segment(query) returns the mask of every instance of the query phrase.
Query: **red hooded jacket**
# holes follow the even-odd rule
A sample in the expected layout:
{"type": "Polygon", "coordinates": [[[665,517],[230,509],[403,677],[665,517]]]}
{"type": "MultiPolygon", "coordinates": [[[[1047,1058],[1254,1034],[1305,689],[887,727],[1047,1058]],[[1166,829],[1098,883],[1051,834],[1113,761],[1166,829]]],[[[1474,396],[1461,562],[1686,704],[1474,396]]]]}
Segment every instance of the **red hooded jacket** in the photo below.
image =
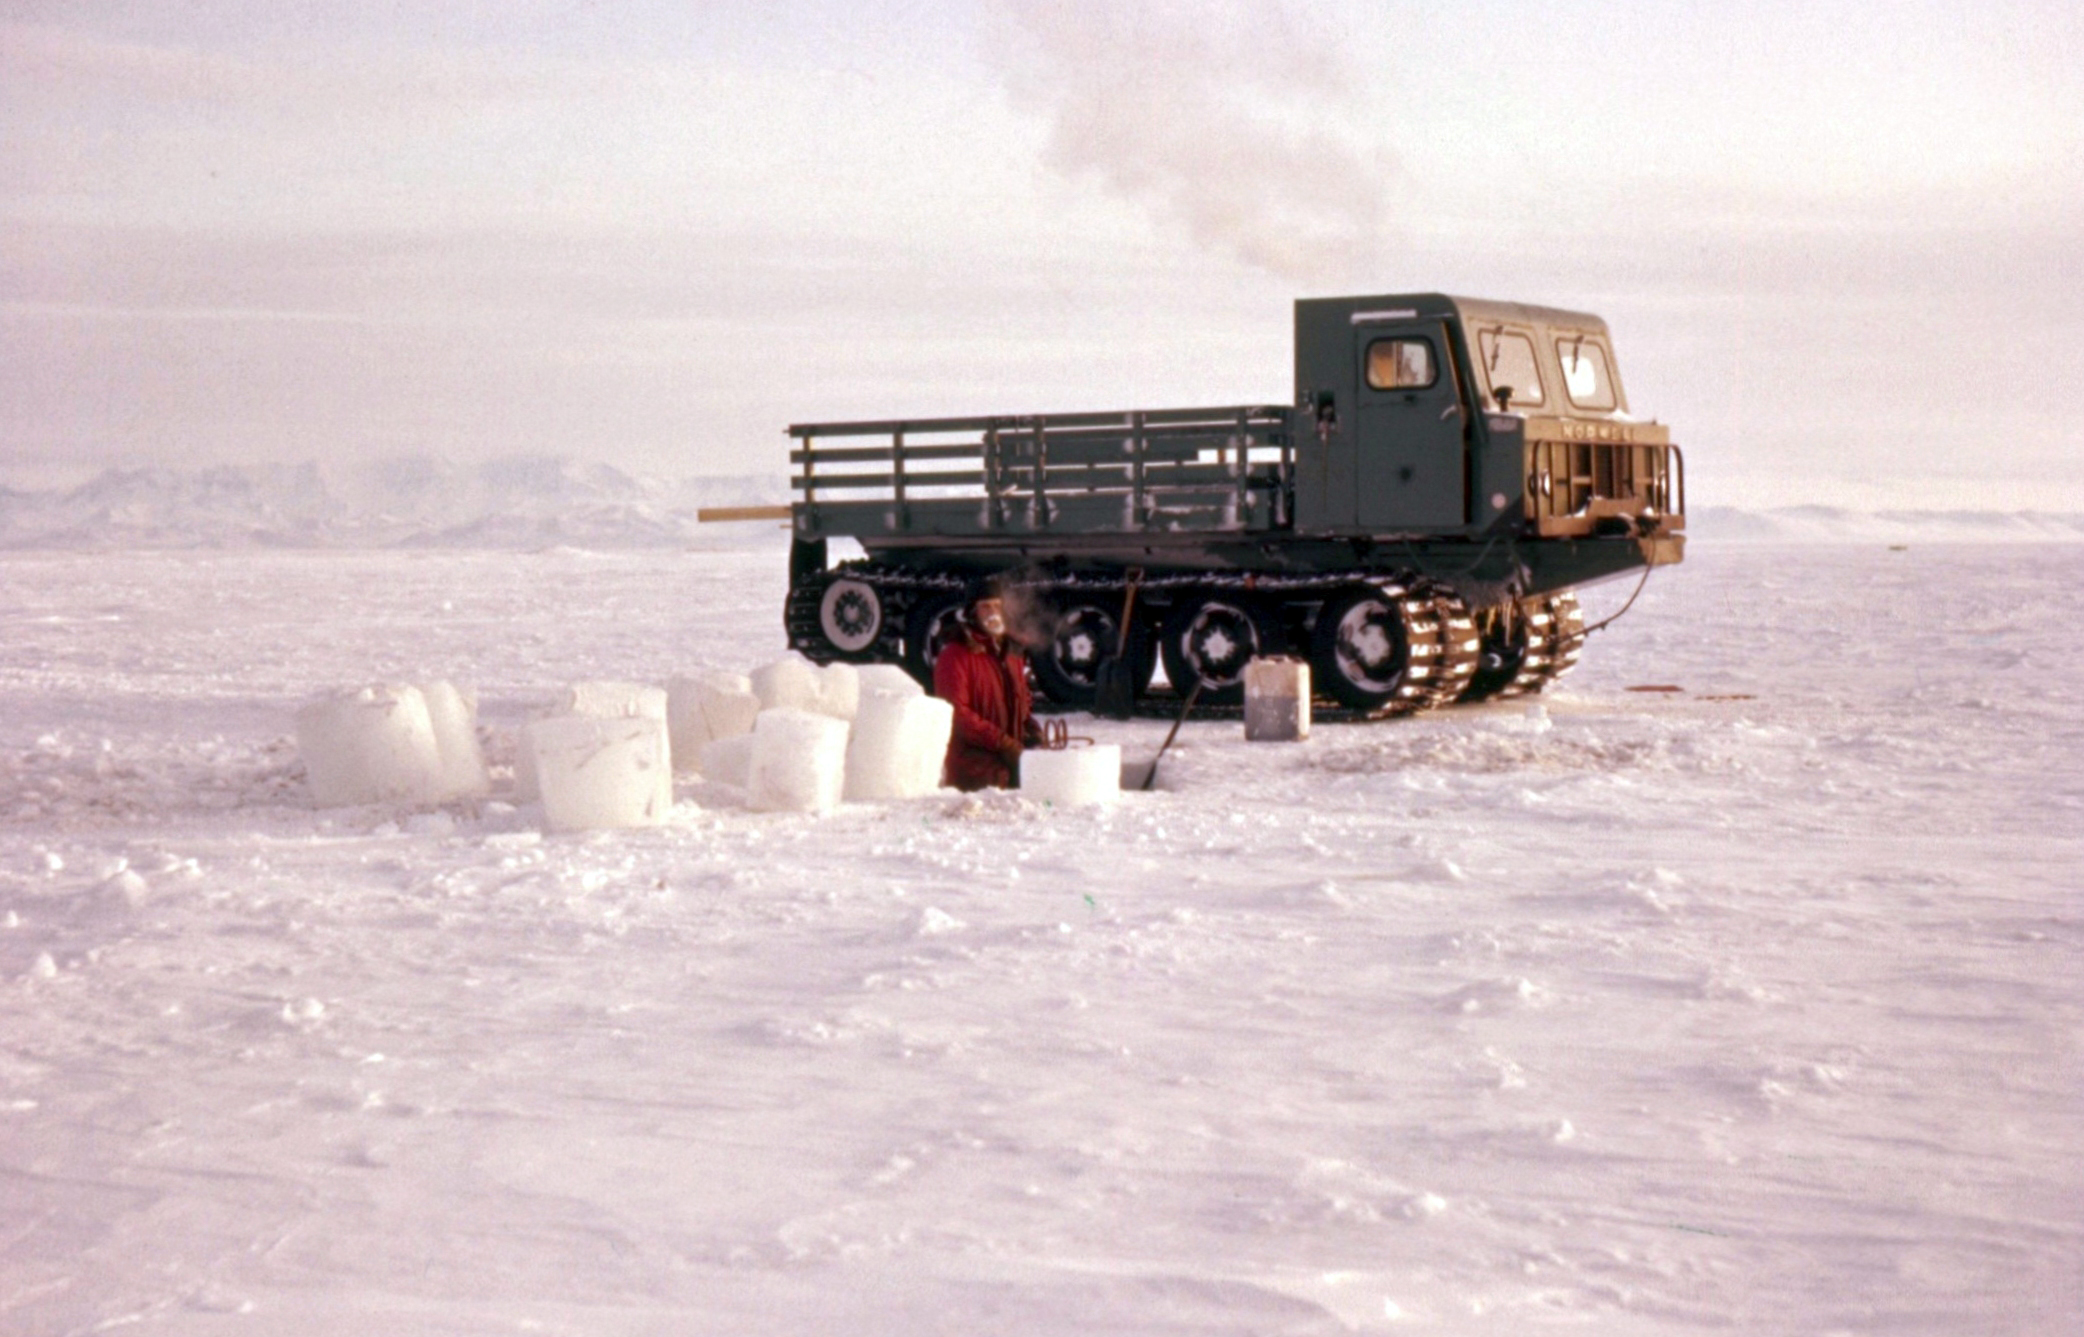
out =
{"type": "Polygon", "coordinates": [[[934,694],[952,705],[955,714],[944,770],[944,783],[968,792],[987,787],[1009,788],[1015,783],[1016,750],[1033,736],[1032,697],[1024,658],[1010,642],[1002,653],[982,633],[967,627],[941,650],[934,663],[934,694]]]}

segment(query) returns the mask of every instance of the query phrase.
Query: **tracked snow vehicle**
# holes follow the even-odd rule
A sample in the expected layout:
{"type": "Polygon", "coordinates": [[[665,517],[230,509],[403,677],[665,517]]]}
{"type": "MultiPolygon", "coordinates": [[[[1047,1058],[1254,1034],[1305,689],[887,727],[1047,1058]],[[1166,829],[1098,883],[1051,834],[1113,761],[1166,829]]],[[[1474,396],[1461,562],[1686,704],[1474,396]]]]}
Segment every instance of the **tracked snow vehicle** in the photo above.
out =
{"type": "Polygon", "coordinates": [[[939,633],[974,580],[992,574],[1007,582],[1039,688],[1064,705],[1091,704],[1103,660],[1124,652],[1134,685],[1148,687],[1160,660],[1176,690],[1200,682],[1202,701],[1236,700],[1249,659],[1274,652],[1307,655],[1317,690],[1356,711],[1393,713],[1543,689],[1574,662],[1585,633],[1573,588],[1683,558],[1684,459],[1664,426],[1630,415],[1604,321],[1586,313],[1427,294],[1297,301],[1294,404],[794,425],[791,584],[785,615],[791,645],[816,661],[896,662],[929,679],[939,633]],[[854,538],[866,557],[830,565],[828,539],[854,538]]]}

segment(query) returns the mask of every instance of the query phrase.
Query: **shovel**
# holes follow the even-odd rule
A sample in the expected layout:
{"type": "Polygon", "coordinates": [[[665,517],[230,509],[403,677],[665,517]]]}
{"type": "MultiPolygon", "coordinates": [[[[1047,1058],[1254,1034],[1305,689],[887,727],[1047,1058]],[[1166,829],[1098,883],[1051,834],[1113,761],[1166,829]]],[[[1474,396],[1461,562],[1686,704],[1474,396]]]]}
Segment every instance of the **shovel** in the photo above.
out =
{"type": "Polygon", "coordinates": [[[1133,715],[1137,686],[1132,665],[1128,657],[1134,603],[1142,572],[1137,568],[1129,573],[1116,655],[1102,661],[1097,667],[1093,713],[1102,718],[1127,720],[1133,715]]]}

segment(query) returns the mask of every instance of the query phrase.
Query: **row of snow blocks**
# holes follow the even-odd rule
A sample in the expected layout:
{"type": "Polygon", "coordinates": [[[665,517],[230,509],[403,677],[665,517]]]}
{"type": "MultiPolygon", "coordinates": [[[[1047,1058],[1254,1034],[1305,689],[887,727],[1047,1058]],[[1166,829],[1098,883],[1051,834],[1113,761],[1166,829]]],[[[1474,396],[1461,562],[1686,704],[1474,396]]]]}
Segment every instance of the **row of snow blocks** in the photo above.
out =
{"type": "Polygon", "coordinates": [[[524,728],[524,752],[531,757],[546,826],[561,832],[659,825],[665,821],[673,805],[670,747],[665,720],[652,715],[608,716],[565,714],[530,721],[524,728]]]}
{"type": "Polygon", "coordinates": [[[850,727],[845,720],[812,711],[788,707],[763,710],[755,723],[745,785],[748,805],[757,810],[824,814],[831,811],[843,799],[850,727]]]}
{"type": "MultiPolygon", "coordinates": [[[[568,716],[603,719],[654,718],[664,727],[667,717],[667,692],[644,684],[598,681],[575,683],[566,688],[534,722],[568,716]]],[[[537,802],[542,796],[537,760],[525,726],[514,764],[514,789],[517,802],[537,802]]]]}
{"type": "Polygon", "coordinates": [[[843,797],[848,801],[915,798],[934,793],[940,786],[954,718],[952,704],[926,695],[901,670],[897,670],[911,686],[911,691],[864,691],[860,698],[846,754],[843,797]]]}
{"type": "Polygon", "coordinates": [[[1311,683],[1308,662],[1292,656],[1257,657],[1247,663],[1244,673],[1244,737],[1249,741],[1291,742],[1308,738],[1311,727],[1311,683]]]}
{"type": "Polygon", "coordinates": [[[667,687],[667,715],[672,752],[676,768],[708,772],[703,763],[705,749],[714,742],[750,734],[762,705],[747,675],[714,671],[693,677],[674,678],[667,687]]]}
{"type": "MultiPolygon", "coordinates": [[[[821,667],[798,655],[792,654],[753,671],[750,688],[759,699],[761,710],[798,709],[850,721],[855,717],[866,676],[873,685],[869,690],[886,689],[884,677],[851,664],[837,662],[821,667]]],[[[893,666],[872,666],[886,674],[908,675],[893,666]]]]}
{"type": "Polygon", "coordinates": [[[344,806],[385,802],[436,803],[485,794],[489,787],[483,756],[476,737],[474,696],[442,680],[422,686],[395,684],[373,686],[326,695],[306,704],[296,714],[297,741],[314,799],[321,806],[344,806]]]}
{"type": "Polygon", "coordinates": [[[1020,757],[1019,788],[1025,797],[1060,807],[1112,802],[1120,796],[1121,752],[1119,745],[1107,744],[1080,748],[1025,750],[1020,757]]]}

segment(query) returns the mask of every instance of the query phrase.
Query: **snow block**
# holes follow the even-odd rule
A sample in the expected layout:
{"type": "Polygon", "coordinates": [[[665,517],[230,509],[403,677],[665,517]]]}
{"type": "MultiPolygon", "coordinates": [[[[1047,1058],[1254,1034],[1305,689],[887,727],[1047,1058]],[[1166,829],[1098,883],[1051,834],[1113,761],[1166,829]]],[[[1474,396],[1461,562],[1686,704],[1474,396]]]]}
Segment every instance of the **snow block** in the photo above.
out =
{"type": "Polygon", "coordinates": [[[843,797],[848,801],[909,798],[930,794],[939,787],[953,722],[953,708],[948,702],[915,691],[909,695],[877,691],[863,694],[847,748],[843,797]]]}
{"type": "Polygon", "coordinates": [[[760,701],[761,710],[792,709],[808,711],[850,721],[857,707],[861,688],[858,668],[842,662],[819,666],[795,653],[755,670],[751,677],[751,688],[760,701]]]}
{"type": "Polygon", "coordinates": [[[701,712],[696,679],[675,676],[667,684],[667,713],[670,748],[676,769],[686,770],[698,767],[700,748],[710,740],[706,721],[701,712]]]}
{"type": "Polygon", "coordinates": [[[1287,656],[1267,656],[1248,661],[1244,674],[1244,728],[1247,741],[1298,741],[1309,737],[1311,722],[1311,696],[1310,671],[1306,660],[1287,656]]]}
{"type": "Polygon", "coordinates": [[[526,749],[532,756],[547,825],[555,830],[590,830],[655,825],[663,822],[672,808],[672,779],[668,737],[664,720],[647,715],[602,718],[583,715],[563,715],[530,721],[523,730],[526,749]]]}
{"type": "Polygon", "coordinates": [[[1026,797],[1060,806],[1113,802],[1120,795],[1121,753],[1119,745],[1108,744],[1082,748],[1031,749],[1022,753],[1020,763],[1020,790],[1026,797]]]}
{"type": "Polygon", "coordinates": [[[668,719],[668,696],[663,689],[643,684],[605,681],[576,682],[565,689],[550,713],[603,718],[648,717],[664,721],[668,719]]]}
{"type": "MultiPolygon", "coordinates": [[[[583,682],[573,684],[561,691],[548,709],[540,713],[537,718],[576,716],[595,718],[656,718],[663,724],[668,718],[667,694],[661,689],[642,684],[614,682],[583,682]]],[[[539,801],[541,793],[534,765],[534,755],[524,734],[515,758],[515,798],[523,803],[539,801]]]]}
{"type": "Polygon", "coordinates": [[[904,668],[889,664],[866,664],[857,667],[860,697],[864,700],[871,694],[880,693],[907,696],[925,696],[924,688],[904,668]]]}
{"type": "Polygon", "coordinates": [[[777,709],[816,710],[822,695],[822,683],[819,669],[804,657],[792,654],[756,669],[751,676],[751,689],[758,696],[762,711],[777,709]]]}
{"type": "Polygon", "coordinates": [[[750,733],[761,708],[759,697],[753,691],[750,679],[747,675],[719,673],[698,679],[698,696],[706,725],[711,739],[721,739],[750,733]]]}
{"type": "Polygon", "coordinates": [[[852,664],[836,662],[818,669],[819,693],[815,710],[831,717],[851,722],[857,714],[861,691],[859,670],[852,664]]]}
{"type": "Polygon", "coordinates": [[[743,675],[727,673],[706,673],[691,677],[676,677],[667,684],[667,719],[675,768],[686,770],[699,770],[701,751],[712,740],[750,731],[760,706],[750,689],[750,680],[743,675]]]}
{"type": "Polygon", "coordinates": [[[425,699],[435,739],[440,777],[439,786],[441,800],[480,797],[489,792],[490,782],[476,729],[476,692],[458,688],[444,679],[419,685],[425,699]]]}
{"type": "Polygon", "coordinates": [[[700,758],[700,772],[705,779],[733,785],[743,788],[748,784],[754,741],[754,735],[750,731],[711,741],[703,747],[700,758]]]}
{"type": "Polygon", "coordinates": [[[762,711],[756,723],[747,785],[749,806],[759,810],[825,813],[842,799],[849,729],[845,721],[811,711],[783,708],[762,711]]]}
{"type": "Polygon", "coordinates": [[[397,801],[420,803],[440,801],[444,776],[435,732],[424,693],[410,685],[379,685],[327,695],[305,705],[296,714],[296,735],[314,799],[322,807],[397,801]]]}

